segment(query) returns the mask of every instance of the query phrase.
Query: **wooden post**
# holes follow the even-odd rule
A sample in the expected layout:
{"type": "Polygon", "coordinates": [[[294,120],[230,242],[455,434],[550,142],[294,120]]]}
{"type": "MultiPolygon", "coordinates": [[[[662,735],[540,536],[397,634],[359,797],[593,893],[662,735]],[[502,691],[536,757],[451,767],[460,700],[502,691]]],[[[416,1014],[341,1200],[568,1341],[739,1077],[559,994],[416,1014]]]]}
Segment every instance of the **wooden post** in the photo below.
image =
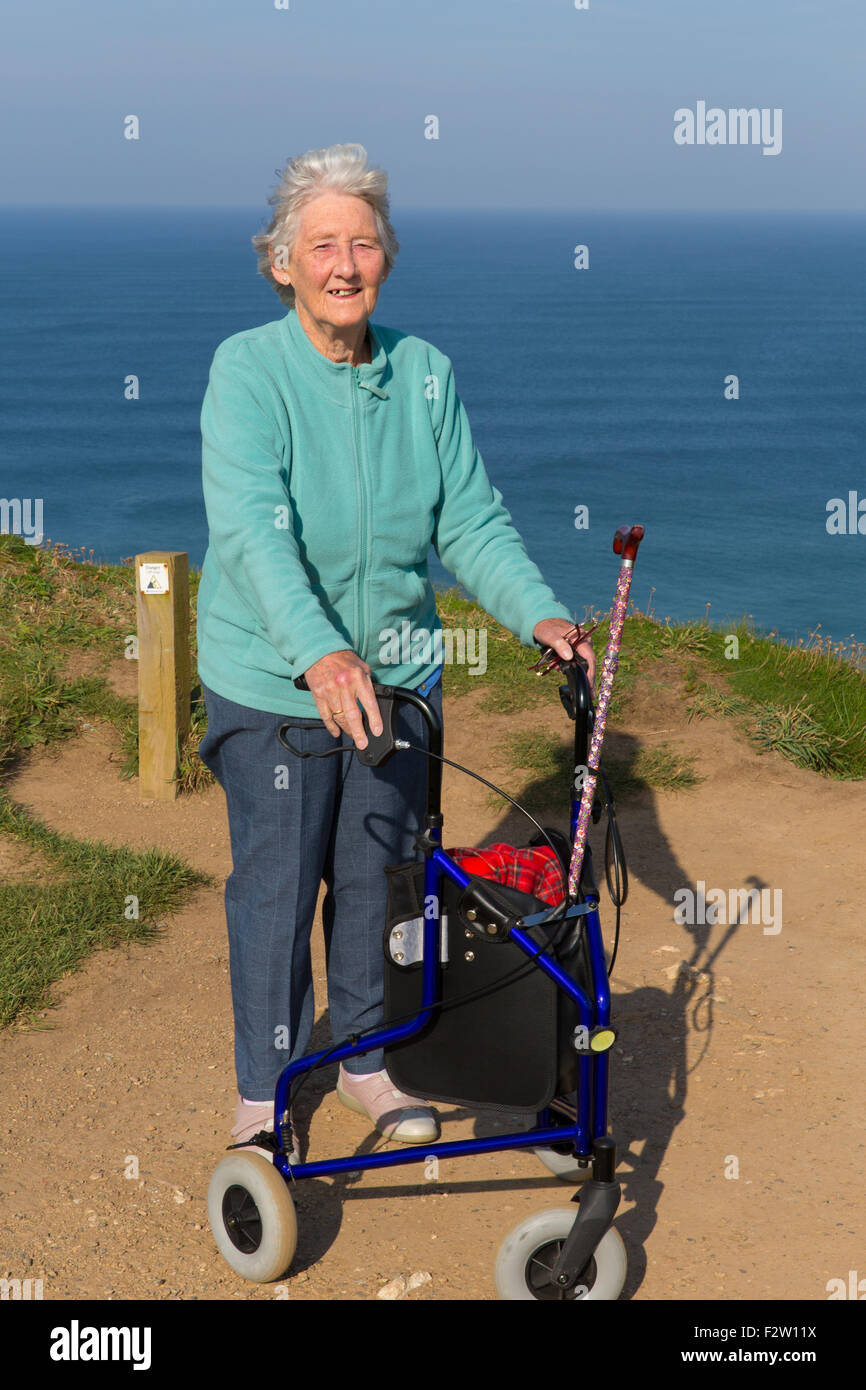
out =
{"type": "Polygon", "coordinates": [[[177,796],[176,778],[179,748],[190,729],[190,638],[188,553],[184,552],[152,551],[136,556],[136,600],[138,639],[139,753],[140,799],[174,800],[177,796]]]}

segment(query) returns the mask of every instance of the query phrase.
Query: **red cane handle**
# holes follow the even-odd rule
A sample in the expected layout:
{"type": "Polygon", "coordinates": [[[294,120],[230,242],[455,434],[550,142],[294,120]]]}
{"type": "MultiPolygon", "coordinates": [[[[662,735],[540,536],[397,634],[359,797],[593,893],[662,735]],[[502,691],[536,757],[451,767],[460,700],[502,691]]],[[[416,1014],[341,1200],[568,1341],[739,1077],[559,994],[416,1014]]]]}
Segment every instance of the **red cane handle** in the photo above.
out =
{"type": "Polygon", "coordinates": [[[634,561],[640,543],[644,535],[644,527],[640,525],[634,525],[630,527],[625,525],[618,528],[614,535],[613,548],[615,554],[622,555],[623,559],[634,561]]]}

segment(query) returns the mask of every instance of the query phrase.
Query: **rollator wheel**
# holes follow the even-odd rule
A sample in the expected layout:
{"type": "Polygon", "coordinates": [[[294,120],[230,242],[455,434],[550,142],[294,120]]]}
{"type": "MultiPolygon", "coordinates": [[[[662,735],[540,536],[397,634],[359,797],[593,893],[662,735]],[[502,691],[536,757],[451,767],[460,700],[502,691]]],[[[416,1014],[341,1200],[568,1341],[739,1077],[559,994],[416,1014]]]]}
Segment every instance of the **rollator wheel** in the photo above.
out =
{"type": "Polygon", "coordinates": [[[551,1271],[577,1216],[577,1207],[573,1204],[566,1207],[548,1209],[535,1213],[513,1229],[504,1240],[497,1254],[494,1275],[498,1298],[509,1301],[537,1300],[560,1301],[583,1299],[589,1301],[615,1301],[621,1292],[626,1279],[627,1257],[622,1239],[615,1227],[609,1228],[598,1245],[578,1285],[565,1293],[552,1282],[551,1271]]]}
{"type": "MultiPolygon", "coordinates": [[[[573,1152],[561,1153],[554,1147],[546,1146],[535,1148],[531,1151],[548,1170],[564,1183],[573,1184],[579,1184],[592,1176],[592,1160],[584,1167],[580,1166],[573,1152]]],[[[610,1125],[606,1133],[610,1134],[610,1125]]]]}
{"type": "Polygon", "coordinates": [[[214,1238],[222,1256],[236,1273],[253,1282],[269,1282],[284,1275],[291,1264],[297,1244],[297,1223],[293,1200],[283,1177],[270,1161],[257,1154],[238,1152],[225,1157],[213,1172],[208,1191],[208,1216],[214,1238]]]}
{"type": "Polygon", "coordinates": [[[548,1170],[564,1183],[578,1184],[592,1176],[592,1160],[590,1159],[584,1166],[580,1166],[577,1159],[573,1153],[560,1153],[554,1148],[546,1147],[532,1149],[533,1153],[548,1170]]]}

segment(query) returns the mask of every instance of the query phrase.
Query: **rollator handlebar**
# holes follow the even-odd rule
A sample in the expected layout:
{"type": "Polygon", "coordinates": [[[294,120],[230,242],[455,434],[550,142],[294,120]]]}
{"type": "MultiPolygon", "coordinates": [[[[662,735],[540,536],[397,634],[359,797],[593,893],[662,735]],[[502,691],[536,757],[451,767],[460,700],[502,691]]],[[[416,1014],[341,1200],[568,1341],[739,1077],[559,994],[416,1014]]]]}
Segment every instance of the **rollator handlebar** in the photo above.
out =
{"type": "MultiPolygon", "coordinates": [[[[437,815],[441,812],[442,753],[443,741],[441,721],[434,707],[414,689],[384,685],[374,681],[372,684],[384,725],[380,736],[372,735],[366,710],[361,710],[363,726],[368,740],[367,748],[354,750],[360,762],[368,766],[380,766],[396,751],[397,736],[394,730],[394,703],[400,701],[412,705],[419,710],[427,725],[429,737],[428,744],[429,750],[434,756],[427,760],[427,813],[437,815]]],[[[293,679],[296,689],[310,691],[306,678],[303,674],[293,679]]]]}

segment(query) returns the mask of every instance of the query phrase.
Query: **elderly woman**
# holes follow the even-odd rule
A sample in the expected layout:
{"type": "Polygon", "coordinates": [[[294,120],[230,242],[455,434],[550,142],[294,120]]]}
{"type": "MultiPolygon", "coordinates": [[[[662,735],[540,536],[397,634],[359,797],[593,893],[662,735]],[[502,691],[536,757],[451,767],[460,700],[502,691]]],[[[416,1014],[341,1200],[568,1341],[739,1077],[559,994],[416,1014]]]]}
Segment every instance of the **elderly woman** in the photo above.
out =
{"type": "MultiPolygon", "coordinates": [[[[385,865],[412,858],[424,810],[425,761],[420,753],[400,752],[379,769],[363,766],[353,754],[300,760],[285,754],[276,731],[289,720],[289,741],[311,752],[366,746],[361,710],[375,735],[383,729],[371,681],[415,687],[441,712],[441,673],[428,637],[440,626],[426,566],[430,547],[480,604],[528,645],[534,641],[573,656],[564,634],[573,622],[530,560],[475,447],[448,357],[422,339],[370,321],[397,252],[384,172],[370,167],[363,146],[352,144],[307,152],[286,164],[268,231],[254,238],[261,271],[289,310],[284,317],[225,339],[215,353],[202,409],[203,487],[210,536],[198,596],[198,668],[210,723],[199,750],[226,793],[233,866],[225,887],[238,1093],[232,1136],[240,1144],[273,1127],[274,1085],[284,1065],[308,1051],[314,1016],[310,937],[321,881],[331,1033],[339,1042],[382,1024],[385,865]],[[399,654],[421,651],[424,659],[394,665],[382,644],[387,629],[405,631],[423,636],[399,654]],[[304,673],[310,692],[296,690],[292,680],[304,673]]],[[[390,1139],[428,1143],[440,1133],[434,1111],[391,1085],[381,1050],[350,1058],[339,1069],[338,1097],[390,1139]]],[[[417,744],[427,738],[418,710],[401,705],[397,733],[417,744]]],[[[591,646],[578,647],[593,674],[591,646]]]]}

